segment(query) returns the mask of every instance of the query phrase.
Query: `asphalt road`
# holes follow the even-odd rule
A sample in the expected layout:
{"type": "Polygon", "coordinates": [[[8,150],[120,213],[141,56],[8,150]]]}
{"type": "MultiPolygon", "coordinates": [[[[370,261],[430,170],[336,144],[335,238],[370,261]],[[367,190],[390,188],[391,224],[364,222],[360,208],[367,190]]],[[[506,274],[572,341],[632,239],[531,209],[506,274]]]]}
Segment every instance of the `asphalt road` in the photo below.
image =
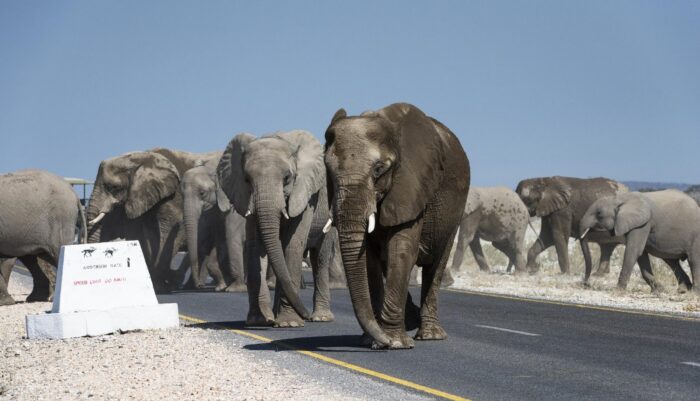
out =
{"type": "MultiPolygon", "coordinates": [[[[160,302],[177,302],[181,314],[273,339],[273,342],[247,345],[252,352],[291,352],[287,346],[310,351],[377,372],[473,400],[700,400],[700,321],[629,313],[442,290],[440,297],[440,317],[449,337],[446,341],[416,342],[415,349],[398,351],[373,351],[358,345],[360,330],[353,313],[347,290],[333,290],[332,308],[336,319],[333,323],[306,323],[306,327],[297,329],[247,328],[243,326],[247,310],[247,295],[206,292],[184,292],[159,296],[160,302]]],[[[307,305],[311,306],[311,288],[301,292],[307,305]]],[[[418,299],[418,288],[413,288],[414,299],[418,299]]]]}

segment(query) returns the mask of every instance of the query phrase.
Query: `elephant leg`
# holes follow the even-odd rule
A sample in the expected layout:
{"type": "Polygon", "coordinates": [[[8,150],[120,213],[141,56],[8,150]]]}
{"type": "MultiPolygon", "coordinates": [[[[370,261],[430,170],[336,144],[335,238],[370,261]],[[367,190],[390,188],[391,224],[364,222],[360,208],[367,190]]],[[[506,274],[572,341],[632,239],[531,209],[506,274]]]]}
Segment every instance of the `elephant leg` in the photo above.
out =
{"type": "MultiPolygon", "coordinates": [[[[300,218],[290,220],[285,227],[281,229],[282,233],[281,237],[285,255],[285,259],[289,272],[292,285],[295,288],[300,288],[300,284],[302,280],[302,275],[301,268],[309,232],[313,218],[313,209],[306,209],[300,218]]],[[[275,290],[275,306],[274,308],[276,319],[275,327],[304,327],[304,320],[291,305],[283,292],[280,288],[275,290]]]]}
{"type": "Polygon", "coordinates": [[[346,281],[342,262],[342,258],[339,245],[337,229],[333,226],[330,231],[325,235],[322,244],[320,257],[329,259],[329,285],[331,289],[342,288],[346,288],[346,281]]]}
{"type": "Polygon", "coordinates": [[[692,291],[695,295],[700,296],[700,285],[696,285],[700,279],[700,239],[696,239],[693,247],[691,251],[688,256],[688,260],[690,267],[692,277],[693,281],[692,291]]]}
{"type": "Polygon", "coordinates": [[[462,220],[459,227],[458,236],[458,240],[453,257],[451,268],[452,272],[458,272],[464,270],[462,265],[467,246],[473,242],[478,226],[478,221],[472,221],[467,217],[462,220]]]}
{"type": "Polygon", "coordinates": [[[526,267],[531,272],[536,272],[540,269],[537,263],[537,258],[539,254],[554,244],[552,233],[552,229],[547,219],[543,218],[542,221],[540,233],[537,239],[529,249],[527,255],[526,267]]]}
{"type": "Polygon", "coordinates": [[[599,263],[598,268],[593,274],[593,276],[604,276],[608,274],[610,270],[609,264],[611,256],[617,244],[600,244],[600,259],[599,263]]]}
{"type": "Polygon", "coordinates": [[[692,288],[692,284],[690,279],[681,266],[678,259],[670,259],[667,258],[663,259],[666,263],[673,271],[678,283],[678,289],[677,289],[679,293],[686,293],[692,288]]]}
{"type": "Polygon", "coordinates": [[[331,311],[330,306],[330,295],[329,280],[330,260],[326,259],[321,256],[321,250],[314,248],[310,250],[310,261],[314,279],[313,312],[311,315],[311,321],[320,322],[329,322],[334,320],[334,316],[331,311]]]}
{"type": "Polygon", "coordinates": [[[225,290],[227,292],[241,292],[245,291],[245,281],[244,272],[245,260],[244,256],[245,240],[245,229],[246,219],[235,212],[236,211],[232,211],[226,215],[225,222],[225,236],[224,240],[228,258],[227,261],[228,274],[230,274],[231,282],[225,290]]]}
{"type": "Polygon", "coordinates": [[[558,218],[552,220],[552,235],[558,258],[560,269],[562,274],[568,274],[570,270],[568,247],[568,242],[571,231],[571,221],[569,217],[558,216],[558,218]]]}
{"type": "Polygon", "coordinates": [[[650,228],[646,226],[641,228],[635,229],[627,233],[626,238],[626,244],[622,268],[617,285],[618,289],[626,289],[634,266],[637,261],[644,251],[650,228]]]}
{"type": "Polygon", "coordinates": [[[9,280],[16,258],[9,258],[7,259],[3,259],[0,263],[0,306],[9,305],[16,303],[9,293],[8,288],[9,280]]]}
{"type": "Polygon", "coordinates": [[[482,272],[490,272],[490,267],[486,259],[481,246],[480,239],[478,236],[475,236],[471,243],[469,244],[470,248],[479,267],[482,272]]]}
{"type": "Polygon", "coordinates": [[[526,261],[526,253],[524,241],[525,231],[524,229],[521,233],[516,233],[510,241],[509,246],[512,250],[514,257],[512,261],[515,267],[515,274],[519,274],[527,272],[526,261]]]}
{"type": "Polygon", "coordinates": [[[645,281],[651,288],[652,292],[656,293],[660,292],[664,289],[660,284],[656,282],[651,265],[648,253],[645,250],[640,256],[637,261],[638,265],[639,265],[642,277],[645,281]]]}
{"type": "Polygon", "coordinates": [[[49,302],[53,300],[53,295],[56,276],[50,263],[45,259],[39,256],[33,255],[20,257],[21,262],[27,267],[31,274],[33,279],[33,289],[27,298],[25,302],[49,302]]]}
{"type": "Polygon", "coordinates": [[[246,227],[246,258],[247,280],[246,284],[249,301],[249,309],[246,321],[246,325],[253,326],[270,326],[274,324],[274,316],[268,287],[265,283],[266,271],[261,264],[262,251],[264,247],[257,232],[257,224],[253,215],[247,218],[246,227]]]}
{"type": "Polygon", "coordinates": [[[438,316],[438,295],[441,278],[449,257],[450,249],[456,234],[456,230],[450,234],[446,241],[442,246],[442,250],[436,250],[433,266],[424,266],[423,271],[423,278],[421,292],[421,308],[420,313],[421,317],[420,328],[415,335],[415,339],[420,340],[442,340],[447,338],[447,334],[440,324],[438,316]]]}
{"type": "Polygon", "coordinates": [[[580,239],[580,246],[583,254],[585,267],[585,271],[584,275],[583,284],[586,286],[590,285],[588,284],[592,269],[592,264],[590,248],[589,243],[587,239],[580,239]]]}
{"type": "MultiPolygon", "coordinates": [[[[220,267],[218,251],[216,246],[213,246],[210,251],[206,258],[205,262],[206,269],[201,269],[202,271],[207,273],[214,279],[215,285],[215,291],[221,291],[226,288],[226,284],[220,267]]],[[[206,283],[206,277],[203,277],[202,283],[206,283]]]]}
{"type": "MultiPolygon", "coordinates": [[[[410,272],[416,262],[419,249],[419,241],[422,225],[421,221],[409,227],[399,230],[392,235],[387,244],[386,284],[383,304],[380,319],[383,329],[396,345],[394,348],[413,348],[415,341],[406,334],[405,319],[405,306],[407,301],[408,287],[410,276],[410,272]]],[[[425,281],[425,268],[422,275],[425,281]]],[[[423,281],[423,287],[427,286],[423,281]]]]}

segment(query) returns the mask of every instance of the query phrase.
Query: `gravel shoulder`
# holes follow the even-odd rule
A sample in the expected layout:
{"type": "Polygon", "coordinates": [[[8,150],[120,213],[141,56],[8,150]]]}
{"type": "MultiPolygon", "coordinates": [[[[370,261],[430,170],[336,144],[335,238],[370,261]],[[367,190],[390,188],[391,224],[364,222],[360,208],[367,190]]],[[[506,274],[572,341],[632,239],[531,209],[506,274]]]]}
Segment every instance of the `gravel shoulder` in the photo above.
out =
{"type": "MultiPolygon", "coordinates": [[[[295,352],[255,352],[243,348],[254,341],[225,330],[183,325],[178,329],[138,332],[61,340],[25,340],[24,318],[28,314],[42,313],[50,309],[51,303],[19,303],[0,308],[0,400],[153,400],[286,400],[293,399],[316,400],[366,400],[387,399],[426,400],[421,395],[314,360],[295,352]]],[[[24,299],[31,289],[30,278],[13,273],[9,289],[15,299],[24,299]]]]}
{"type": "MultiPolygon", "coordinates": [[[[463,263],[458,272],[452,274],[456,281],[450,288],[493,294],[577,304],[616,308],[644,312],[649,312],[696,318],[700,318],[700,299],[691,293],[679,294],[675,277],[665,263],[651,256],[654,275],[664,288],[659,293],[651,293],[649,286],[643,281],[638,267],[635,267],[627,289],[623,291],[616,288],[624,253],[624,246],[618,246],[612,256],[610,264],[610,273],[600,277],[591,276],[589,288],[584,287],[582,283],[584,268],[583,256],[578,241],[569,240],[570,265],[571,273],[564,275],[560,273],[556,252],[552,246],[537,257],[540,268],[537,274],[510,274],[506,272],[508,261],[504,254],[495,249],[490,243],[482,241],[482,249],[491,266],[491,272],[487,273],[480,271],[470,250],[466,252],[463,263]]],[[[537,235],[528,227],[526,241],[527,250],[534,243],[537,235]]],[[[599,249],[597,244],[591,244],[592,257],[595,270],[599,257],[599,249]]],[[[681,262],[684,269],[690,277],[690,272],[687,262],[681,262]]],[[[539,231],[539,221],[533,221],[534,230],[539,231]]],[[[447,266],[453,265],[451,258],[447,266]]]]}

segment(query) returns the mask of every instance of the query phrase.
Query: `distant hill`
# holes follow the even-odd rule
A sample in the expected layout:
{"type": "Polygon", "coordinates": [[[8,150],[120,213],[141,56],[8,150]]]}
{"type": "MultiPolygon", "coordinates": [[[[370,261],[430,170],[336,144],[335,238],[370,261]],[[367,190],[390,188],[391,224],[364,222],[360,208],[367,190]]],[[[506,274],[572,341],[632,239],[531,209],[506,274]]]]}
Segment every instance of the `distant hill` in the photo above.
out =
{"type": "Polygon", "coordinates": [[[660,190],[674,188],[682,191],[686,191],[693,184],[677,183],[648,182],[642,181],[620,181],[624,184],[629,187],[631,191],[650,190],[660,190]]]}

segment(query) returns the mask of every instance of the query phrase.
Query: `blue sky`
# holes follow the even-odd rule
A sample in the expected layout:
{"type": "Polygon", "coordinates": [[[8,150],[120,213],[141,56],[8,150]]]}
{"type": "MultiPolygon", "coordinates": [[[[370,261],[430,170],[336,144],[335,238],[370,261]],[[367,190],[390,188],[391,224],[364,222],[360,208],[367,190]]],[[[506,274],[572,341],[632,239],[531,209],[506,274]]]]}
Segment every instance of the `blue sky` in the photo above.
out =
{"type": "Polygon", "coordinates": [[[471,160],[473,185],[514,185],[522,178],[547,175],[604,176],[624,180],[700,182],[700,3],[695,1],[399,1],[393,2],[303,1],[255,2],[221,1],[7,1],[0,2],[0,135],[2,142],[1,172],[31,167],[43,168],[62,175],[93,179],[100,160],[126,152],[160,146],[192,151],[222,150],[233,135],[245,131],[259,134],[303,127],[321,138],[332,115],[341,106],[352,115],[401,100],[415,104],[456,132],[471,160]]]}

